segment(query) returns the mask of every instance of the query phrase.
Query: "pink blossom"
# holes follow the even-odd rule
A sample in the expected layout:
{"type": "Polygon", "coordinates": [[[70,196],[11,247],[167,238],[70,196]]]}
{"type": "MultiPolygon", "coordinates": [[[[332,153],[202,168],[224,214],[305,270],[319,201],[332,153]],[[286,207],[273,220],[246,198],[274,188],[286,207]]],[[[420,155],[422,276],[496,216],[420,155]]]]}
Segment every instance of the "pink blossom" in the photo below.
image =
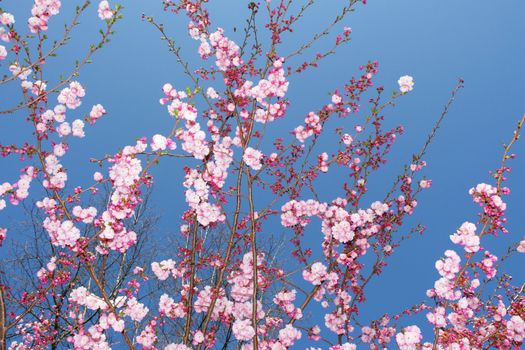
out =
{"type": "Polygon", "coordinates": [[[129,316],[133,321],[139,322],[146,316],[149,311],[149,309],[143,304],[139,302],[136,298],[132,297],[133,298],[129,298],[123,311],[125,315],[129,316]]]}
{"type": "Polygon", "coordinates": [[[435,264],[435,266],[441,276],[445,277],[450,280],[454,280],[456,275],[460,269],[460,264],[461,260],[457,253],[451,250],[447,250],[445,253],[446,259],[442,260],[438,260],[435,264]]]}
{"type": "Polygon", "coordinates": [[[497,257],[486,250],[484,253],[485,258],[479,263],[476,264],[481,270],[485,272],[487,279],[491,279],[495,277],[497,273],[497,268],[496,270],[495,264],[498,259],[497,257]]]}
{"type": "Polygon", "coordinates": [[[151,148],[153,151],[166,150],[168,142],[166,137],[162,136],[163,135],[155,134],[152,139],[151,148]]]}
{"type": "Polygon", "coordinates": [[[28,24],[29,28],[32,33],[36,33],[40,31],[46,31],[48,28],[48,23],[49,18],[58,14],[61,6],[60,0],[48,0],[44,1],[40,0],[35,0],[31,13],[33,16],[28,19],[28,24]]]}
{"type": "Polygon", "coordinates": [[[400,349],[401,350],[414,350],[418,349],[418,345],[422,339],[421,331],[418,326],[412,325],[414,326],[409,326],[403,329],[400,333],[396,334],[396,341],[400,349]]]}
{"type": "Polygon", "coordinates": [[[1,228],[0,226],[0,247],[1,247],[4,240],[6,239],[7,235],[7,229],[5,228],[1,228]]]}
{"type": "Polygon", "coordinates": [[[65,114],[66,110],[66,107],[63,105],[58,104],[53,110],[54,116],[55,121],[59,123],[60,123],[64,122],[66,118],[65,114]]]}
{"type": "Polygon", "coordinates": [[[15,23],[15,21],[14,17],[11,13],[5,12],[4,12],[0,14],[0,24],[5,25],[11,25],[15,23]]]}
{"type": "Polygon", "coordinates": [[[341,96],[337,93],[336,93],[332,95],[332,103],[337,104],[341,103],[342,101],[342,100],[341,96]]]}
{"type": "Polygon", "coordinates": [[[46,218],[43,223],[44,227],[50,236],[53,244],[57,246],[66,247],[66,246],[73,247],[76,243],[80,237],[80,230],[74,226],[74,224],[72,221],[68,220],[61,222],[55,219],[46,218]]]}
{"type": "Polygon", "coordinates": [[[311,266],[310,271],[306,270],[303,271],[303,278],[314,285],[321,285],[322,281],[326,278],[327,274],[327,270],[326,266],[322,263],[320,262],[316,262],[311,266]]]}
{"type": "Polygon", "coordinates": [[[69,86],[61,90],[58,97],[57,96],[57,101],[61,104],[66,105],[68,108],[73,110],[77,108],[81,105],[81,98],[85,96],[85,91],[81,84],[75,81],[74,81],[69,84],[69,86]]]}
{"type": "MultiPolygon", "coordinates": [[[[20,67],[18,63],[13,63],[13,64],[9,66],[9,69],[13,75],[14,76],[21,80],[26,80],[29,75],[32,71],[31,69],[23,67],[20,67]]],[[[0,31],[1,33],[1,28],[0,31]]]]}
{"type": "Polygon", "coordinates": [[[108,2],[109,1],[104,0],[102,1],[100,1],[98,8],[98,15],[101,20],[107,20],[112,18],[113,16],[113,11],[112,11],[108,2]]]}
{"type": "Polygon", "coordinates": [[[33,94],[37,96],[46,91],[47,85],[45,82],[38,80],[31,85],[31,91],[33,94]]]}
{"type": "Polygon", "coordinates": [[[60,124],[57,130],[60,137],[61,136],[66,136],[70,134],[71,132],[71,127],[69,123],[68,122],[64,122],[60,124]]]}
{"type": "Polygon", "coordinates": [[[175,267],[175,263],[173,260],[169,259],[161,262],[160,263],[154,262],[151,265],[152,270],[156,276],[159,280],[166,280],[170,275],[175,267]]]}
{"type": "Polygon", "coordinates": [[[156,325],[156,321],[152,321],[148,324],[147,324],[145,328],[136,338],[137,343],[142,345],[143,347],[147,349],[151,348],[156,341],[157,341],[156,330],[155,331],[156,325]]]}
{"type": "Polygon", "coordinates": [[[318,156],[318,167],[321,172],[328,172],[328,164],[327,162],[328,158],[328,154],[325,152],[324,152],[318,156]]]}
{"type": "Polygon", "coordinates": [[[421,188],[429,188],[432,184],[432,180],[421,180],[419,184],[421,188]]]}
{"type": "Polygon", "coordinates": [[[293,132],[298,140],[303,143],[306,139],[314,134],[313,130],[303,127],[305,126],[299,125],[301,126],[296,127],[293,132]]]}
{"type": "Polygon", "coordinates": [[[525,253],[525,236],[519,243],[517,249],[517,251],[521,253],[525,253]]]}
{"type": "Polygon", "coordinates": [[[460,298],[461,294],[461,292],[457,290],[454,290],[454,281],[448,279],[444,277],[443,277],[438,280],[434,283],[434,288],[436,295],[447,300],[456,300],[460,298]]]}
{"type": "Polygon", "coordinates": [[[450,236],[451,241],[456,244],[463,246],[466,252],[473,253],[479,251],[480,247],[480,241],[479,236],[477,236],[475,232],[477,227],[472,223],[466,222],[461,225],[461,226],[456,232],[456,233],[450,236]]]}
{"type": "Polygon", "coordinates": [[[237,320],[233,323],[232,330],[234,335],[237,340],[242,341],[247,341],[253,338],[255,334],[255,331],[251,324],[251,320],[247,319],[243,320],[237,320]]]}
{"type": "Polygon", "coordinates": [[[295,344],[295,341],[300,339],[301,337],[301,332],[296,328],[289,324],[284,328],[279,331],[279,340],[284,346],[289,347],[295,344]]]}
{"type": "Polygon", "coordinates": [[[83,138],[85,135],[83,128],[84,128],[84,123],[82,120],[78,119],[76,119],[72,124],[72,132],[73,136],[80,137],[78,138],[83,138]]]}
{"type": "Polygon", "coordinates": [[[516,342],[522,342],[525,338],[525,321],[519,316],[516,315],[511,317],[506,326],[508,335],[511,339],[516,342]]]}
{"type": "Polygon", "coordinates": [[[433,311],[435,312],[428,313],[426,316],[428,321],[432,324],[438,327],[445,327],[447,323],[445,318],[446,312],[444,308],[442,307],[438,307],[433,311]]]}
{"type": "Polygon", "coordinates": [[[59,143],[55,145],[54,144],[53,151],[54,155],[58,157],[62,157],[66,153],[67,149],[67,145],[63,143],[59,143]]]}
{"type": "Polygon", "coordinates": [[[192,349],[183,344],[176,344],[172,343],[168,345],[163,349],[166,350],[190,350],[192,349]]]}
{"type": "Polygon", "coordinates": [[[363,326],[361,332],[362,330],[361,340],[365,343],[370,343],[374,338],[376,334],[376,332],[374,329],[367,326],[364,327],[363,326]]]}
{"type": "Polygon", "coordinates": [[[93,207],[89,207],[85,209],[83,209],[79,206],[75,206],[72,211],[72,214],[81,220],[85,223],[92,223],[97,213],[97,209],[93,207]]]}
{"type": "Polygon", "coordinates": [[[414,82],[412,77],[407,75],[406,75],[399,78],[398,82],[400,89],[401,93],[406,93],[413,90],[414,82]]]}
{"type": "Polygon", "coordinates": [[[104,177],[103,176],[100,172],[95,172],[93,176],[93,179],[98,182],[102,181],[104,177]]]}
{"type": "Polygon", "coordinates": [[[345,314],[334,313],[330,313],[325,315],[325,324],[327,328],[336,334],[340,335],[345,333],[345,323],[347,319],[347,315],[345,314]]]}
{"type": "Polygon", "coordinates": [[[353,142],[353,138],[348,134],[344,134],[342,137],[342,140],[345,145],[349,146],[353,142]]]}
{"type": "Polygon", "coordinates": [[[97,309],[106,310],[109,306],[100,298],[89,292],[85,287],[81,286],[76,288],[71,291],[69,298],[70,301],[74,302],[79,305],[85,306],[92,310],[99,310],[97,309]]]}
{"type": "Polygon", "coordinates": [[[92,124],[93,123],[105,114],[106,114],[106,111],[102,105],[98,104],[92,107],[92,110],[91,110],[89,115],[91,119],[92,124]]]}
{"type": "Polygon", "coordinates": [[[260,170],[262,166],[261,161],[263,155],[262,152],[261,152],[250,147],[248,147],[244,152],[243,156],[243,160],[248,166],[254,170],[260,170]]]}
{"type": "Polygon", "coordinates": [[[5,29],[4,27],[0,27],[0,40],[4,41],[5,42],[10,42],[11,38],[11,36],[10,32],[5,29]]]}
{"type": "Polygon", "coordinates": [[[171,319],[182,318],[186,317],[185,307],[184,303],[177,303],[171,298],[166,294],[164,294],[160,297],[158,309],[160,313],[165,315],[171,319]]]}
{"type": "Polygon", "coordinates": [[[207,96],[212,99],[217,99],[219,96],[215,90],[211,87],[209,87],[206,92],[207,96]]]}
{"type": "Polygon", "coordinates": [[[0,45],[0,61],[5,60],[7,56],[7,52],[6,48],[2,45],[0,45]]]}
{"type": "Polygon", "coordinates": [[[193,345],[197,345],[203,343],[205,338],[204,339],[204,335],[202,331],[198,330],[198,331],[194,333],[193,338],[193,342],[192,340],[193,345]]]}

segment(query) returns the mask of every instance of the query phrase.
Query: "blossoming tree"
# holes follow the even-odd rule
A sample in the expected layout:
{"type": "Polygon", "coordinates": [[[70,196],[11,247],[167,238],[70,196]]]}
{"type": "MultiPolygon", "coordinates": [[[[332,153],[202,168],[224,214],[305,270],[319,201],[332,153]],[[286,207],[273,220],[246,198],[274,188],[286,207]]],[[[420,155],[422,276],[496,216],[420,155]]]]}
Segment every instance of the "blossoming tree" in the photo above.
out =
{"type": "MultiPolygon", "coordinates": [[[[371,348],[430,349],[520,349],[525,336],[525,288],[500,271],[501,262],[516,252],[525,252],[525,240],[518,236],[505,257],[492,254],[483,237],[506,232],[506,174],[510,171],[511,149],[525,120],[520,120],[489,183],[476,184],[469,192],[480,209],[478,218],[467,218],[450,237],[450,247],[435,264],[435,283],[427,292],[427,301],[409,306],[397,315],[385,314],[366,324],[359,318],[369,282],[382,274],[388,260],[409,236],[398,231],[417,208],[419,194],[433,183],[422,175],[426,150],[464,82],[460,80],[426,142],[380,199],[368,196],[368,178],[383,165],[403,127],[384,128],[384,113],[415,86],[410,75],[399,77],[398,90],[386,97],[386,89],[377,83],[378,62],[369,62],[359,67],[360,73],[342,86],[334,88],[325,104],[310,112],[282,138],[275,138],[271,128],[288,116],[287,109],[296,102],[287,98],[290,76],[307,73],[352,38],[352,30],[345,26],[340,34],[333,32],[351,11],[366,4],[365,0],[342,1],[341,10],[325,28],[291,52],[282,45],[283,34],[291,32],[315,1],[279,0],[239,4],[250,9],[242,42],[231,41],[227,31],[215,26],[206,0],[164,0],[164,10],[186,20],[188,35],[197,42],[200,64],[186,62],[177,43],[154,17],[142,17],[156,28],[191,82],[189,87],[166,83],[158,94],[173,128],[154,135],[138,135],[136,142],[93,162],[100,167],[88,185],[69,177],[61,158],[73,150],[68,140],[85,136],[86,131],[109,113],[100,103],[85,107],[86,90],[77,76],[95,53],[108,44],[124,8],[101,0],[94,9],[90,1],[81,1],[63,35],[50,43],[46,33],[61,9],[60,0],[35,0],[30,15],[17,21],[8,9],[0,8],[1,86],[20,88],[21,100],[1,110],[0,115],[23,115],[30,131],[16,145],[0,144],[2,157],[20,158],[20,176],[0,184],[0,209],[34,203],[37,211],[28,213],[42,233],[31,248],[39,262],[25,266],[31,283],[17,284],[20,268],[4,263],[0,294],[0,349],[204,349],[208,348],[279,349],[298,347],[341,349],[371,348]],[[180,233],[169,250],[170,259],[146,261],[137,246],[147,238],[144,213],[146,195],[154,182],[153,166],[173,157],[185,169],[179,193],[186,206],[181,215],[180,233]],[[46,75],[46,63],[67,44],[82,15],[96,10],[101,21],[100,38],[75,65],[72,71],[59,79],[46,75]],[[319,181],[327,178],[340,195],[329,199],[319,193],[319,181]],[[332,41],[326,50],[294,64],[322,39],[332,41]],[[282,226],[286,236],[280,243],[266,232],[282,226]],[[423,324],[410,320],[418,313],[427,317],[423,324]],[[305,238],[306,229],[318,233],[316,239],[305,238]]],[[[0,227],[0,244],[15,240],[8,225],[0,227]]]]}

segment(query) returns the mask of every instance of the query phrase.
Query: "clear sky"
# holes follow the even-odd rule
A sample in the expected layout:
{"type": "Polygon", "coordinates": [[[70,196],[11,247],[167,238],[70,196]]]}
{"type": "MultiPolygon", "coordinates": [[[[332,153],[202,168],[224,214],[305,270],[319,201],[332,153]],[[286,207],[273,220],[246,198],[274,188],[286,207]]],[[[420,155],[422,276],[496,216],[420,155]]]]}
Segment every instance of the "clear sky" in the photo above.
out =
{"type": "MultiPolygon", "coordinates": [[[[291,129],[297,125],[306,113],[326,103],[328,93],[358,73],[357,67],[369,60],[378,60],[380,72],[377,79],[389,91],[397,90],[397,79],[404,74],[412,75],[416,82],[414,90],[400,101],[397,107],[386,114],[387,123],[404,125],[406,132],[394,146],[390,164],[373,179],[378,187],[370,190],[380,198],[385,189],[381,184],[388,183],[421,145],[441,111],[459,76],[465,80],[465,85],[426,157],[428,165],[425,174],[434,181],[432,188],[422,195],[413,222],[420,222],[427,227],[426,235],[415,238],[400,249],[380,282],[372,283],[367,315],[374,318],[387,311],[396,311],[422,299],[437,277],[433,262],[452,246],[449,237],[464,221],[475,221],[477,209],[468,194],[468,189],[480,182],[490,182],[488,171],[497,167],[502,150],[501,144],[509,139],[517,121],[525,112],[525,20],[525,1],[447,0],[370,0],[366,6],[360,5],[336,30],[341,31],[343,25],[353,27],[352,42],[322,63],[319,68],[298,78],[291,78],[289,97],[292,101],[292,114],[278,126],[291,129]]],[[[183,55],[196,64],[196,43],[188,39],[185,30],[186,18],[163,13],[160,0],[122,0],[125,18],[117,27],[117,33],[110,45],[94,57],[94,63],[83,69],[78,79],[87,89],[86,104],[102,103],[109,113],[93,128],[87,128],[85,140],[72,142],[72,150],[65,160],[72,179],[85,182],[95,168],[87,162],[90,157],[101,157],[133,142],[137,137],[166,132],[171,127],[171,119],[158,101],[163,83],[169,82],[182,90],[188,83],[174,57],[167,50],[154,28],[140,18],[142,13],[154,16],[166,25],[167,30],[183,47],[183,55]]],[[[154,198],[162,219],[156,234],[157,238],[174,233],[184,203],[180,182],[181,164],[169,160],[155,171],[158,181],[154,198]]],[[[525,212],[525,142],[520,142],[514,150],[519,156],[512,164],[513,170],[508,183],[513,193],[508,200],[509,235],[492,239],[496,253],[525,234],[525,224],[522,219],[525,212]]],[[[61,51],[56,59],[49,62],[48,77],[66,73],[80,53],[85,52],[87,43],[93,42],[100,23],[93,7],[72,37],[72,43],[61,51]]],[[[330,20],[345,0],[320,0],[286,44],[291,50],[330,20]]],[[[244,19],[246,1],[232,0],[214,0],[212,16],[213,25],[224,27],[227,36],[237,39],[244,19]]],[[[16,117],[0,115],[0,143],[8,143],[27,135],[16,117]]],[[[4,0],[0,5],[13,12],[22,23],[29,12],[31,0],[4,0]]],[[[13,181],[17,171],[10,160],[0,160],[0,181],[13,181]]],[[[6,89],[0,93],[0,110],[11,106],[19,94],[6,89]]],[[[63,1],[63,14],[49,22],[52,27],[70,17],[72,6],[69,1],[63,1]]],[[[525,273],[516,266],[523,263],[523,259],[510,259],[517,281],[523,281],[525,273]]],[[[10,210],[0,214],[1,222],[16,220],[16,211],[10,210]]],[[[319,51],[328,46],[326,42],[317,47],[319,51]]],[[[0,71],[3,75],[7,66],[3,62],[0,71]]],[[[59,33],[52,29],[50,35],[59,33]]]]}

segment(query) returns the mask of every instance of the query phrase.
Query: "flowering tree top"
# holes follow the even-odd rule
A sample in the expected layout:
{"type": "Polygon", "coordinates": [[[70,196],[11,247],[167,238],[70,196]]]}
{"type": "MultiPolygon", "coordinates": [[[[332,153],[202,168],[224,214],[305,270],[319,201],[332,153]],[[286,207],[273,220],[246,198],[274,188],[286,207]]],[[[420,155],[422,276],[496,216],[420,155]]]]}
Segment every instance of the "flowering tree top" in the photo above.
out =
{"type": "Polygon", "coordinates": [[[18,19],[0,7],[0,69],[4,70],[0,85],[18,89],[20,100],[0,109],[0,116],[21,115],[28,129],[25,138],[11,145],[0,143],[3,158],[19,158],[19,178],[0,180],[0,210],[17,206],[30,220],[33,237],[14,237],[11,226],[0,226],[0,245],[22,242],[25,249],[11,252],[0,285],[0,349],[227,349],[284,349],[303,346],[313,349],[350,350],[359,348],[440,349],[520,349],[525,337],[525,285],[505,273],[503,262],[516,253],[525,253],[525,237],[507,230],[507,174],[511,172],[512,147],[518,140],[525,118],[520,119],[489,181],[472,186],[469,194],[479,214],[456,224],[457,230],[450,233],[450,246],[435,263],[435,281],[418,301],[394,314],[385,313],[372,320],[362,317],[371,281],[382,276],[390,258],[415,234],[426,230],[420,224],[410,229],[410,217],[417,211],[420,195],[434,183],[424,175],[426,152],[464,83],[460,79],[425,141],[390,185],[371,192],[371,177],[387,163],[388,156],[405,127],[386,124],[386,113],[416,88],[414,77],[405,75],[383,86],[378,83],[379,63],[372,60],[359,66],[354,77],[330,91],[322,104],[298,118],[289,110],[302,102],[292,99],[289,92],[293,75],[307,74],[353,39],[352,28],[343,25],[347,14],[366,4],[366,0],[347,0],[324,28],[303,43],[285,41],[315,4],[314,0],[297,3],[291,0],[242,3],[249,12],[240,42],[229,31],[216,25],[207,0],[162,1],[163,9],[185,23],[200,62],[186,61],[181,48],[162,23],[144,14],[142,19],[156,29],[187,77],[188,86],[168,82],[159,87],[158,97],[172,128],[149,135],[138,135],[134,142],[84,165],[92,180],[86,184],[70,175],[66,154],[75,154],[73,138],[81,139],[112,112],[100,101],[90,102],[89,90],[82,82],[81,71],[115,34],[115,27],[122,20],[123,7],[107,1],[80,1],[62,36],[51,41],[47,33],[62,9],[60,0],[35,0],[26,18],[18,19]],[[173,177],[168,185],[175,201],[185,204],[172,222],[178,232],[164,241],[159,251],[149,246],[155,221],[149,195],[156,181],[155,166],[175,161],[183,171],[183,178],[173,177]],[[59,78],[48,75],[47,64],[71,39],[70,35],[88,13],[97,14],[101,28],[96,40],[68,73],[59,78]],[[515,239],[505,255],[496,256],[489,244],[488,236],[500,238],[509,234],[515,239]],[[310,53],[322,40],[330,43],[317,53],[310,53]],[[331,192],[323,191],[328,182],[331,192]]]}

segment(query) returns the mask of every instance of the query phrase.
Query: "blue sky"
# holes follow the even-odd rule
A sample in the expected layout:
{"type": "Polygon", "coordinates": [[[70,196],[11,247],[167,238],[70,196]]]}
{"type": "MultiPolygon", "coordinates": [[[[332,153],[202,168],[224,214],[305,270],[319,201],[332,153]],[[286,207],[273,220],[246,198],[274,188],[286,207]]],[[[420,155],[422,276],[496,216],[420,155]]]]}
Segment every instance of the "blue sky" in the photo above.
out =
{"type": "MultiPolygon", "coordinates": [[[[381,196],[385,189],[380,184],[388,183],[421,145],[441,111],[458,77],[465,79],[465,85],[426,157],[428,165],[424,173],[434,181],[432,188],[421,196],[414,220],[427,226],[425,237],[416,237],[399,250],[381,282],[373,283],[367,308],[369,317],[379,316],[383,311],[395,311],[424,298],[425,290],[431,287],[437,275],[433,267],[435,260],[452,245],[448,237],[465,221],[475,221],[477,209],[468,195],[468,189],[480,182],[490,182],[488,171],[497,167],[502,150],[501,144],[509,139],[517,121],[525,112],[525,39],[525,2],[517,0],[499,1],[401,0],[397,1],[372,0],[365,6],[360,5],[337,29],[345,25],[353,28],[353,41],[309,73],[291,79],[289,97],[292,101],[292,113],[278,126],[290,129],[299,124],[305,114],[326,103],[328,93],[358,73],[357,67],[369,60],[378,60],[380,72],[377,79],[389,91],[397,90],[397,79],[402,75],[411,74],[416,82],[414,91],[400,100],[397,107],[386,114],[387,124],[404,124],[406,132],[395,145],[389,165],[372,180],[379,186],[370,191],[381,196]]],[[[124,16],[110,45],[94,57],[94,63],[83,69],[78,79],[87,89],[86,105],[102,103],[109,114],[93,128],[87,128],[85,140],[72,142],[72,151],[65,161],[71,175],[81,183],[87,180],[94,169],[86,160],[114,152],[139,137],[165,132],[171,127],[171,121],[164,108],[158,104],[162,85],[168,82],[181,89],[189,83],[153,27],[140,19],[142,13],[155,16],[183,48],[183,55],[196,64],[196,43],[188,39],[184,29],[187,20],[163,12],[160,1],[121,1],[125,7],[124,16]]],[[[154,195],[162,218],[156,237],[175,233],[183,199],[180,183],[181,165],[170,160],[154,171],[159,184],[154,195]]],[[[519,142],[513,151],[519,156],[512,164],[513,170],[508,182],[512,192],[508,200],[509,235],[492,239],[495,253],[524,236],[525,225],[521,219],[525,209],[522,201],[525,196],[525,142],[519,142]]],[[[48,76],[56,78],[74,64],[74,59],[85,50],[100,26],[95,7],[91,8],[72,38],[72,44],[60,51],[58,58],[49,62],[48,76]]],[[[290,51],[330,20],[344,1],[322,0],[305,19],[294,34],[285,38],[290,51]]],[[[227,36],[238,39],[240,30],[233,34],[233,27],[241,28],[246,10],[231,11],[229,6],[239,6],[240,0],[212,1],[212,20],[215,26],[224,27],[227,36]]],[[[0,143],[8,143],[27,134],[18,117],[0,117],[0,143]]],[[[1,4],[23,22],[31,5],[31,1],[7,0],[1,4]]],[[[11,167],[14,162],[2,159],[0,182],[13,180],[16,173],[11,167]]],[[[0,110],[10,106],[18,94],[8,88],[1,91],[0,110]]],[[[51,21],[51,27],[58,27],[73,8],[69,1],[64,1],[64,13],[51,21]]],[[[517,268],[522,259],[510,259],[517,281],[523,281],[525,274],[517,268]]],[[[16,210],[0,213],[2,222],[17,220],[16,210]]],[[[328,42],[321,42],[316,51],[327,47],[328,42]]],[[[5,63],[0,66],[2,75],[6,69],[5,63]]],[[[60,32],[51,29],[50,36],[60,32]]]]}

